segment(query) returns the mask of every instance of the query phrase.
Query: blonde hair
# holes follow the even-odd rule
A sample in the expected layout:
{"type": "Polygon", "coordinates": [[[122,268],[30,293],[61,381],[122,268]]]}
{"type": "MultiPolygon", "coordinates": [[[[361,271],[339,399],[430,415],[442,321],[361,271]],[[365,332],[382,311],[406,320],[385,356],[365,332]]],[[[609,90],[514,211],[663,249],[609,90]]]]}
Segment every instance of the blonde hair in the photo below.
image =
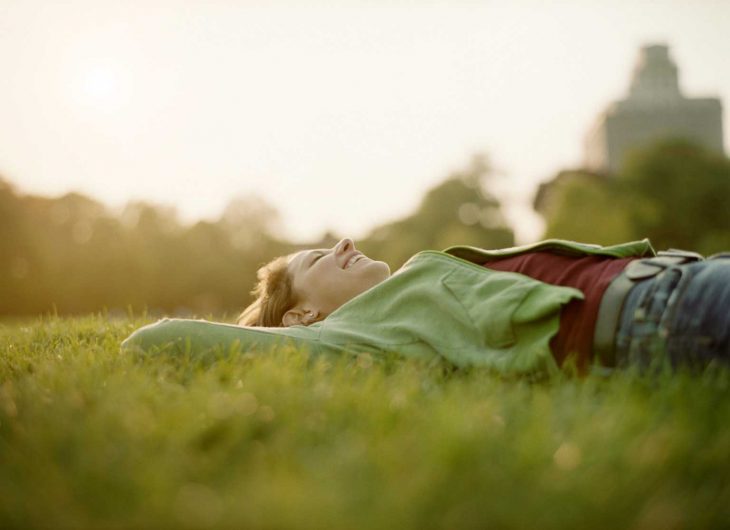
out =
{"type": "Polygon", "coordinates": [[[293,290],[291,278],[288,269],[289,255],[276,258],[260,268],[257,272],[258,280],[252,293],[257,298],[238,317],[237,324],[243,326],[283,327],[283,316],[290,309],[295,306],[298,301],[293,290]]]}

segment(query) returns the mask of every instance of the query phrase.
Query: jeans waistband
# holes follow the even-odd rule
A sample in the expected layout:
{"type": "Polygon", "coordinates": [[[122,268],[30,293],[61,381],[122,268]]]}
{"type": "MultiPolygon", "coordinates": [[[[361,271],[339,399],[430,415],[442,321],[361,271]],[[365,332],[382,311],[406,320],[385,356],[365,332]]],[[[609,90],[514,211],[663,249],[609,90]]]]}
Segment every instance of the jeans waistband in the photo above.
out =
{"type": "Polygon", "coordinates": [[[622,311],[628,296],[634,286],[646,280],[653,278],[666,269],[677,267],[682,264],[703,259],[701,255],[693,252],[676,250],[672,250],[660,252],[655,257],[640,259],[630,262],[622,272],[610,283],[603,296],[599,308],[594,335],[593,347],[596,358],[604,365],[615,366],[619,360],[616,358],[615,339],[622,311]]]}

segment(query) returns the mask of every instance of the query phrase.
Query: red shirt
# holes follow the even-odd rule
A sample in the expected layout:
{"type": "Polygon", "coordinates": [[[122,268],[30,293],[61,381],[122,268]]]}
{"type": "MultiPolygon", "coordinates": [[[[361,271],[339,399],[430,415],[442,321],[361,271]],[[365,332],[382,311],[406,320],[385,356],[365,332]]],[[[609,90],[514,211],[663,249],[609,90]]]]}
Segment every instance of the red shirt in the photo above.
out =
{"type": "Polygon", "coordinates": [[[585,369],[592,358],[592,349],[594,330],[601,299],[610,282],[618,275],[633,258],[613,258],[600,256],[570,257],[543,251],[528,253],[516,256],[491,260],[483,265],[488,268],[508,272],[517,272],[549,284],[578,288],[585,296],[585,300],[573,300],[564,306],[561,312],[559,332],[551,339],[550,346],[558,365],[562,365],[568,356],[575,355],[578,368],[585,369]]]}

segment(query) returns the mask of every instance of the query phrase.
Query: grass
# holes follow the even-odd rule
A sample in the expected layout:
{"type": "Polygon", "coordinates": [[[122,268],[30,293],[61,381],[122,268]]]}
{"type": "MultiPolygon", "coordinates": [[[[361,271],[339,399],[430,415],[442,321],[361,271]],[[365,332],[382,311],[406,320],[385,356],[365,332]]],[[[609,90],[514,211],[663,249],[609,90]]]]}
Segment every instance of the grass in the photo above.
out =
{"type": "Polygon", "coordinates": [[[293,351],[259,357],[241,353],[206,363],[189,357],[138,357],[119,354],[119,343],[134,329],[153,320],[145,317],[117,318],[102,314],[79,318],[46,317],[0,325],[0,528],[221,528],[254,529],[311,528],[621,528],[652,529],[729,527],[730,519],[730,372],[722,369],[701,375],[665,374],[649,378],[627,372],[608,377],[560,378],[537,383],[501,379],[482,371],[456,372],[392,358],[313,359],[293,351]]]}

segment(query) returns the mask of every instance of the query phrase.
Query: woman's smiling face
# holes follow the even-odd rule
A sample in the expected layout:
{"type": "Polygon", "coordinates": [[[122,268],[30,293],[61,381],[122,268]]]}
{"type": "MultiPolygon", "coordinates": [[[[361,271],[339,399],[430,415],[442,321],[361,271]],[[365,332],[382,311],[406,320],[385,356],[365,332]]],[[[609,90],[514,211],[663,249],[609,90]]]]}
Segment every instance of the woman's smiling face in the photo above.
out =
{"type": "Polygon", "coordinates": [[[283,321],[286,326],[297,324],[308,324],[324,318],[346,302],[388,278],[391,273],[387,263],[372,260],[357,250],[352,240],[346,237],[330,249],[318,249],[302,251],[293,255],[288,264],[288,269],[292,282],[292,287],[299,301],[296,306],[285,314],[283,321]]]}

